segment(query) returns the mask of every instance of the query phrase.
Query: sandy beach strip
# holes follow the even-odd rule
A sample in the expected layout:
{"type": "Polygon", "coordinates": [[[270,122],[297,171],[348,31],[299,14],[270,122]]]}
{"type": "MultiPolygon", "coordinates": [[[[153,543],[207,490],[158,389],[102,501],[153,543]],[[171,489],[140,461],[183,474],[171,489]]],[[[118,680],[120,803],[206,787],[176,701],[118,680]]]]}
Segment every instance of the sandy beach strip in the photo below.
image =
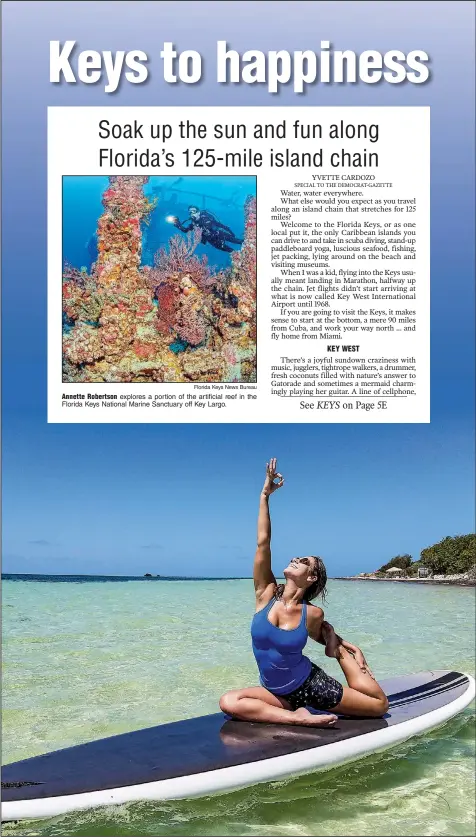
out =
{"type": "Polygon", "coordinates": [[[357,581],[362,582],[374,582],[397,583],[411,584],[432,585],[444,585],[472,587],[476,586],[476,580],[457,576],[450,576],[443,578],[386,578],[354,576],[348,576],[346,577],[336,577],[331,580],[357,581]]]}

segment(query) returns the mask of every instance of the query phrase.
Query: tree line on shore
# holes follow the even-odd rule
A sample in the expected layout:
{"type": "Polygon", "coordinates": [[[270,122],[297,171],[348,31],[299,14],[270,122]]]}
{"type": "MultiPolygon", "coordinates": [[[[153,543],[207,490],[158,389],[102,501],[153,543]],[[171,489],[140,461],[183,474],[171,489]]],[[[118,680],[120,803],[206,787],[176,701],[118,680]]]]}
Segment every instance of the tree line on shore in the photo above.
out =
{"type": "Polygon", "coordinates": [[[417,576],[419,568],[425,568],[433,575],[452,575],[468,573],[474,575],[476,571],[476,533],[451,537],[449,535],[437,543],[422,550],[419,559],[414,561],[412,556],[408,554],[398,555],[380,567],[376,574],[385,575],[388,570],[395,568],[401,570],[407,577],[417,576]]]}

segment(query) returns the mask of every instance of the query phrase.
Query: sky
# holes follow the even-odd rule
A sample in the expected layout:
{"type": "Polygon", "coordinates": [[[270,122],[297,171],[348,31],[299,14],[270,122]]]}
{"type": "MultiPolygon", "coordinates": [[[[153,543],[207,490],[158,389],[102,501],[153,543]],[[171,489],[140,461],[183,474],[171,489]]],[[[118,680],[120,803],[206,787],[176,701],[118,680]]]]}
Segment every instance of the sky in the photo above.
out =
{"type": "Polygon", "coordinates": [[[465,421],[439,425],[340,426],[250,425],[160,426],[138,425],[47,425],[30,416],[6,424],[4,456],[4,572],[90,573],[143,575],[146,571],[163,575],[250,576],[252,569],[258,501],[268,457],[276,455],[286,483],[271,499],[274,567],[278,574],[293,555],[318,554],[324,559],[330,576],[371,571],[398,554],[409,553],[418,559],[420,550],[446,536],[471,532],[473,511],[472,437],[465,421]]]}
{"type": "Polygon", "coordinates": [[[287,484],[271,501],[275,569],[278,573],[291,556],[309,553],[323,556],[330,576],[373,570],[400,552],[419,557],[420,550],[446,536],[474,531],[474,146],[472,124],[474,93],[473,4],[378,3],[380,14],[362,19],[359,3],[295,3],[285,7],[286,20],[269,18],[267,3],[243,3],[230,31],[229,4],[213,4],[213,14],[204,17],[204,4],[183,4],[146,3],[147,16],[138,14],[139,3],[118,3],[111,18],[109,3],[42,3],[41,20],[28,3],[4,3],[4,64],[13,70],[3,80],[3,169],[2,266],[3,572],[249,576],[254,552],[257,505],[266,459],[276,455],[287,484]],[[154,55],[167,37],[207,55],[219,38],[231,38],[235,49],[303,48],[303,31],[311,31],[310,14],[315,31],[332,32],[336,45],[354,49],[427,48],[435,74],[428,85],[381,85],[333,86],[312,91],[298,103],[333,105],[431,105],[432,424],[420,425],[83,425],[47,425],[46,414],[46,109],[48,105],[251,104],[259,106],[297,104],[289,87],[273,99],[263,88],[217,86],[210,72],[199,86],[164,87],[157,78],[145,86],[123,86],[109,101],[96,85],[54,86],[48,83],[48,39],[78,37],[85,48],[142,48],[154,55]],[[88,15],[94,6],[94,27],[88,15]]]}

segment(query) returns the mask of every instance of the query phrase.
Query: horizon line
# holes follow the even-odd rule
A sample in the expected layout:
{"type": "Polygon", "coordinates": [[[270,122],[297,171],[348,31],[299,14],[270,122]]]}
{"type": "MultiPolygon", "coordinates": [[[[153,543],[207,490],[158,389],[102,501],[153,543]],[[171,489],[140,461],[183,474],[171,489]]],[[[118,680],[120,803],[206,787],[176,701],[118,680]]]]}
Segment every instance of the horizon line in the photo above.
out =
{"type": "Polygon", "coordinates": [[[34,572],[18,572],[2,571],[1,575],[30,576],[69,577],[100,578],[98,577],[119,578],[134,578],[138,579],[151,578],[155,578],[181,580],[200,580],[205,579],[209,580],[213,579],[220,580],[251,580],[252,576],[239,577],[237,576],[181,576],[177,575],[172,576],[157,574],[147,574],[137,575],[131,574],[93,573],[66,573],[34,572]]]}
{"type": "MultiPolygon", "coordinates": [[[[2,578],[5,576],[29,576],[59,578],[131,578],[139,580],[146,579],[177,580],[253,580],[253,576],[169,576],[158,574],[145,574],[141,575],[125,574],[97,573],[96,574],[74,573],[25,572],[21,573],[17,572],[1,571],[2,578]]],[[[335,577],[329,577],[328,580],[345,580],[354,576],[337,576],[335,577]]],[[[277,575],[277,578],[285,577],[277,575]]]]}

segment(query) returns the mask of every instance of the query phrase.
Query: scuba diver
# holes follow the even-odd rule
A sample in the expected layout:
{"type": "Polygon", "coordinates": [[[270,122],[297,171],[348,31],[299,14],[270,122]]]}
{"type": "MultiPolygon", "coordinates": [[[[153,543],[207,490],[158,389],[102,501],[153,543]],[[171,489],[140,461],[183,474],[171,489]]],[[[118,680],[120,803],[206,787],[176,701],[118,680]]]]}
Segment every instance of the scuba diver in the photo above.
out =
{"type": "Polygon", "coordinates": [[[236,237],[231,229],[222,223],[211,213],[205,210],[200,210],[195,205],[188,208],[189,214],[189,219],[182,223],[177,217],[172,216],[170,220],[181,232],[187,233],[195,228],[199,228],[201,232],[201,244],[207,244],[208,243],[216,249],[227,252],[233,252],[233,248],[229,246],[229,243],[242,245],[243,240],[236,237]]]}

